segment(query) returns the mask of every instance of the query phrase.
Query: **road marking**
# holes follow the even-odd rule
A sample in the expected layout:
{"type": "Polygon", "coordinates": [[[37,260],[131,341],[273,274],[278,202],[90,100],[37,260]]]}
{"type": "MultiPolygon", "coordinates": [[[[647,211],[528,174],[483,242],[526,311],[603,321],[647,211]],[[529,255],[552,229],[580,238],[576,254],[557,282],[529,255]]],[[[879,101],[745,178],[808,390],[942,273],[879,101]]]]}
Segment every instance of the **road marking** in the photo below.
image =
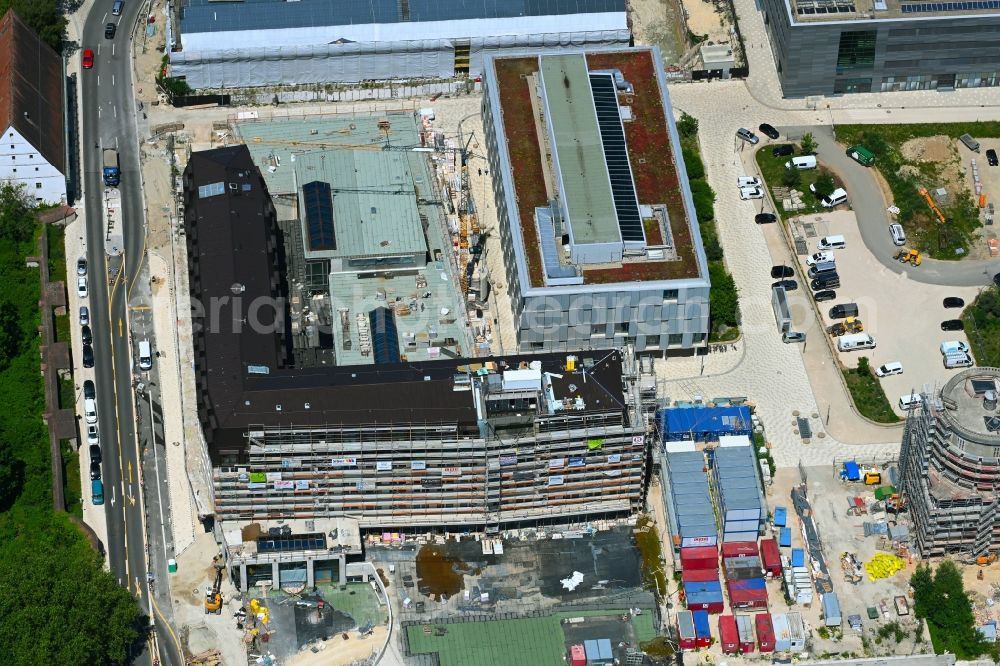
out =
{"type": "Polygon", "coordinates": [[[141,599],[143,595],[142,588],[139,582],[139,581],[138,577],[135,577],[135,587],[136,595],[141,599]]]}
{"type": "Polygon", "coordinates": [[[112,485],[111,490],[112,488],[112,495],[111,502],[112,508],[114,505],[116,500],[115,497],[115,489],[112,485]]]}
{"type": "Polygon", "coordinates": [[[130,484],[134,483],[133,482],[133,473],[132,462],[130,461],[128,465],[129,481],[130,484]]]}
{"type": "Polygon", "coordinates": [[[135,306],[130,306],[129,310],[134,311],[149,311],[153,309],[149,306],[143,305],[139,305],[135,306]]]}
{"type": "Polygon", "coordinates": [[[167,629],[173,641],[178,654],[182,656],[184,653],[178,638],[171,625],[167,622],[155,601],[155,597],[151,593],[150,598],[151,602],[156,614],[167,629]]]}
{"type": "MultiPolygon", "coordinates": [[[[113,412],[115,438],[118,444],[119,456],[119,469],[123,480],[124,474],[124,459],[122,447],[120,428],[120,422],[118,410],[117,379],[117,372],[116,365],[112,361],[112,383],[115,408],[113,412]]],[[[128,552],[128,526],[126,518],[126,510],[123,502],[122,513],[122,524],[123,528],[124,558],[126,581],[130,571],[128,552]]],[[[109,322],[112,322],[112,304],[115,292],[120,281],[117,275],[108,292],[107,307],[109,322]]],[[[111,358],[114,359],[115,335],[110,338],[111,358]]],[[[107,253],[103,253],[104,275],[108,270],[107,253]]],[[[124,479],[122,483],[123,497],[125,497],[124,479]]],[[[121,259],[124,261],[124,252],[121,259]]]]}
{"type": "Polygon", "coordinates": [[[122,318],[119,318],[119,337],[123,336],[124,331],[123,329],[124,325],[123,320],[122,318]]]}
{"type": "MultiPolygon", "coordinates": [[[[116,84],[116,78],[114,74],[112,76],[112,86],[115,86],[116,84]]],[[[117,109],[117,107],[114,108],[117,109]]]]}

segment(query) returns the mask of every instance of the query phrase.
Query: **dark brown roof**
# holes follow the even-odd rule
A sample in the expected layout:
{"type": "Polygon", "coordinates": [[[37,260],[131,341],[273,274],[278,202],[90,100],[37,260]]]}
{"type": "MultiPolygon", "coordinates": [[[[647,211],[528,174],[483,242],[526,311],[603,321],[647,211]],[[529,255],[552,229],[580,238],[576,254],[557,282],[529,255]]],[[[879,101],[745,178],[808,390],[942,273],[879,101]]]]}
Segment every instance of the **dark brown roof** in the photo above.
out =
{"type": "Polygon", "coordinates": [[[0,124],[4,128],[12,126],[53,166],[65,174],[64,122],[64,78],[60,56],[37,36],[11,9],[0,20],[0,124]]]}

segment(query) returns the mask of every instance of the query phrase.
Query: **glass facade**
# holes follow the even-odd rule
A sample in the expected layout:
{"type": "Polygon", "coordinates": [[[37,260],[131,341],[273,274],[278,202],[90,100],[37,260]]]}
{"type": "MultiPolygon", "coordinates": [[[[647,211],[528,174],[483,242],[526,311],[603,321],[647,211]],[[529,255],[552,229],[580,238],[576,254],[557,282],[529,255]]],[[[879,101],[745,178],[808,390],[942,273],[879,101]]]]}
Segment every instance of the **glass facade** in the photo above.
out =
{"type": "Polygon", "coordinates": [[[862,93],[871,92],[872,82],[872,78],[853,78],[849,79],[838,79],[834,81],[834,94],[851,93],[862,93]]]}
{"type": "Polygon", "coordinates": [[[862,70],[871,70],[875,65],[876,37],[877,33],[874,29],[863,31],[845,31],[840,34],[836,73],[841,74],[862,70]]]}

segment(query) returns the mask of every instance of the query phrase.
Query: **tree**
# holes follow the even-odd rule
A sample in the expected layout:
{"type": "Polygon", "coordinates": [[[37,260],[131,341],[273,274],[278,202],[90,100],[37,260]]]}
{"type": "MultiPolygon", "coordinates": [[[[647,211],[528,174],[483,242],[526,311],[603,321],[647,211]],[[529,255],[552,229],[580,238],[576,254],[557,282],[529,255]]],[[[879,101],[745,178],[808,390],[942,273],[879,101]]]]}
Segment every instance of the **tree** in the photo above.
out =
{"type": "Polygon", "coordinates": [[[681,138],[691,138],[696,136],[698,131],[698,120],[683,111],[680,118],[676,124],[678,132],[681,138]]]}
{"type": "Polygon", "coordinates": [[[28,197],[23,185],[7,182],[0,185],[0,239],[8,239],[17,243],[21,243],[31,239],[33,235],[35,222],[32,203],[28,197]]]}
{"type": "Polygon", "coordinates": [[[782,177],[783,185],[790,187],[796,187],[800,185],[802,180],[802,177],[799,169],[792,167],[785,169],[782,177]]]}
{"type": "Polygon", "coordinates": [[[23,463],[13,455],[12,451],[6,445],[0,448],[0,512],[8,510],[14,501],[20,493],[23,481],[24,467],[23,463]]]}
{"type": "Polygon", "coordinates": [[[19,314],[15,305],[8,300],[4,299],[0,303],[0,368],[5,368],[20,351],[23,338],[19,314]]]}
{"type": "Polygon", "coordinates": [[[933,604],[930,620],[937,630],[938,645],[961,659],[965,659],[977,656],[983,652],[984,646],[981,636],[975,628],[975,620],[967,593],[965,592],[961,574],[954,563],[946,560],[939,565],[935,573],[933,587],[933,604]]]}
{"type": "Polygon", "coordinates": [[[62,51],[65,29],[67,22],[62,13],[62,9],[58,0],[0,0],[0,15],[5,14],[9,8],[13,8],[17,14],[38,36],[44,42],[58,53],[62,51]]]}
{"type": "Polygon", "coordinates": [[[814,192],[817,197],[820,198],[830,195],[836,188],[836,184],[831,174],[824,172],[819,175],[814,184],[814,192]]]}
{"type": "Polygon", "coordinates": [[[806,133],[800,141],[800,150],[802,155],[810,155],[815,153],[817,149],[817,145],[813,136],[811,133],[806,133]]]}
{"type": "Polygon", "coordinates": [[[914,613],[917,618],[928,618],[933,604],[933,575],[930,568],[927,564],[919,564],[910,580],[910,585],[913,589],[914,613]]]}
{"type": "Polygon", "coordinates": [[[862,356],[858,358],[857,374],[862,376],[866,376],[871,374],[869,358],[865,356],[862,356]]]}
{"type": "Polygon", "coordinates": [[[714,219],[714,209],[715,193],[707,182],[703,180],[697,180],[690,183],[692,196],[696,214],[699,222],[703,223],[708,222],[714,219]]]}
{"type": "Polygon", "coordinates": [[[713,330],[718,323],[733,327],[738,326],[740,322],[738,291],[734,280],[721,263],[712,263],[709,267],[709,273],[711,282],[710,295],[710,316],[713,330]]]}

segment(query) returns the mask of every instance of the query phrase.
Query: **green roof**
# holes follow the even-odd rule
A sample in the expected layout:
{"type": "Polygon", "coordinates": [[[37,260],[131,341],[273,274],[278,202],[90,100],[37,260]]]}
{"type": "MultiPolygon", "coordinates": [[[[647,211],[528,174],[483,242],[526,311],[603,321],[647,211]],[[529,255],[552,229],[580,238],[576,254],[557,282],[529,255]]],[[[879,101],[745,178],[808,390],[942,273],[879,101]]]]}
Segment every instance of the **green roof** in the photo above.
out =
{"type": "MultiPolygon", "coordinates": [[[[423,253],[427,247],[418,208],[413,175],[409,159],[423,159],[425,154],[406,151],[358,150],[333,149],[297,155],[295,163],[295,176],[299,190],[307,183],[317,181],[329,183],[332,191],[334,232],[337,249],[305,253],[308,258],[365,257],[423,253]]],[[[300,210],[300,216],[304,218],[304,211],[300,210]]]]}
{"type": "Polygon", "coordinates": [[[540,73],[543,79],[547,114],[546,121],[554,138],[560,178],[565,196],[564,206],[568,213],[574,244],[619,243],[621,239],[597,116],[593,101],[587,64],[584,54],[548,56],[540,59],[540,73]]]}

